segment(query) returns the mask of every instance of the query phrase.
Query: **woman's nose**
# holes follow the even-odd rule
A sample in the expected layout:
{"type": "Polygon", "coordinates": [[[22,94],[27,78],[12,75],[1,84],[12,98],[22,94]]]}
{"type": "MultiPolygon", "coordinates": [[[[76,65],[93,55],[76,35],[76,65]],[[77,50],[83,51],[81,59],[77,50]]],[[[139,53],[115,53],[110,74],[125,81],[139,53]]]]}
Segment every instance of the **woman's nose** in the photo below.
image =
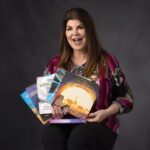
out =
{"type": "Polygon", "coordinates": [[[78,30],[76,29],[74,29],[72,34],[75,35],[79,34],[78,33],[78,30]]]}

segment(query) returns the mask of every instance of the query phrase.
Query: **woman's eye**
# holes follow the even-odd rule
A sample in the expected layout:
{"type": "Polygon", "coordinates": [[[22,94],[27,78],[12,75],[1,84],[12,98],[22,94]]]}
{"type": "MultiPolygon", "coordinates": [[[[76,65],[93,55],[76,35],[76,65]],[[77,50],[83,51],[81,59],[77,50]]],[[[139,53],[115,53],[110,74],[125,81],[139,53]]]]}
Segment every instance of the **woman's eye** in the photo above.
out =
{"type": "Polygon", "coordinates": [[[70,31],[71,29],[72,28],[68,27],[67,26],[66,31],[70,31]]]}
{"type": "Polygon", "coordinates": [[[79,29],[84,29],[84,26],[79,26],[79,29]]]}

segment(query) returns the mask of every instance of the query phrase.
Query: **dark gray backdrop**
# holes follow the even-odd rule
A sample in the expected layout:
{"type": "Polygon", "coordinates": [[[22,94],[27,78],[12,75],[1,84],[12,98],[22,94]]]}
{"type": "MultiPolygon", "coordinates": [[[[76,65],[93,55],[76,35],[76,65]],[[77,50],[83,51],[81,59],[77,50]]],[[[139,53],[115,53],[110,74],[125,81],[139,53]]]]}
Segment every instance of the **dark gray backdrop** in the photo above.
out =
{"type": "Polygon", "coordinates": [[[119,116],[121,123],[120,133],[116,144],[114,150],[149,150],[150,146],[149,142],[150,136],[150,125],[149,108],[150,102],[148,92],[150,92],[150,82],[149,78],[150,70],[150,50],[150,1],[148,0],[27,0],[0,0],[0,69],[1,70],[0,77],[0,137],[0,150],[43,150],[43,148],[40,140],[41,136],[42,126],[38,120],[28,108],[21,99],[19,95],[25,87],[35,82],[36,76],[40,76],[49,58],[58,53],[59,41],[59,33],[62,19],[65,11],[72,7],[82,7],[88,10],[95,22],[98,34],[101,40],[103,47],[116,56],[119,60],[134,94],[134,108],[131,113],[119,116]]]}

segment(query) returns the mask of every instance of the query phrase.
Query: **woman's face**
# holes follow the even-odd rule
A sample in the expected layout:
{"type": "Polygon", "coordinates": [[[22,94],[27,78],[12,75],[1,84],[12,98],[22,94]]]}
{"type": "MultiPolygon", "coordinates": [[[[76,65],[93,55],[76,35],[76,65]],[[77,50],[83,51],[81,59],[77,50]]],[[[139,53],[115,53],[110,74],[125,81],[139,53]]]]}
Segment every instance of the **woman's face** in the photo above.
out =
{"type": "Polygon", "coordinates": [[[85,28],[82,23],[78,20],[74,19],[75,20],[68,20],[67,24],[66,25],[66,37],[69,44],[72,48],[74,50],[84,50],[86,46],[86,44],[87,38],[85,28]]]}

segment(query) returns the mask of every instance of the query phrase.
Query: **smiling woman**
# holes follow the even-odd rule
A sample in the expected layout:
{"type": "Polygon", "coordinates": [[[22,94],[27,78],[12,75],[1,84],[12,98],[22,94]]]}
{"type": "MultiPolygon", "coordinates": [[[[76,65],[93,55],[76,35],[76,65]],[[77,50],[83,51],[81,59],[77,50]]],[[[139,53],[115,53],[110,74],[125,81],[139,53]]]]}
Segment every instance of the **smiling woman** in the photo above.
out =
{"type": "Polygon", "coordinates": [[[70,20],[67,22],[66,33],[66,37],[68,42],[74,51],[85,51],[86,47],[86,32],[83,24],[78,20],[70,20]]]}
{"type": "MultiPolygon", "coordinates": [[[[133,104],[131,91],[128,85],[124,75],[120,67],[118,60],[112,55],[105,51],[99,43],[97,36],[95,27],[93,21],[91,17],[87,11],[81,8],[74,8],[67,11],[64,18],[62,25],[62,30],[60,40],[60,54],[50,59],[48,64],[46,68],[46,73],[55,73],[58,68],[62,68],[73,73],[90,79],[94,81],[99,87],[99,96],[95,102],[91,111],[86,119],[87,123],[85,124],[52,124],[44,128],[43,143],[45,150],[112,150],[117,137],[118,131],[120,124],[116,115],[128,112],[132,109],[133,104]]],[[[74,118],[74,116],[64,113],[59,106],[53,106],[54,111],[53,118],[74,118]]]]}

